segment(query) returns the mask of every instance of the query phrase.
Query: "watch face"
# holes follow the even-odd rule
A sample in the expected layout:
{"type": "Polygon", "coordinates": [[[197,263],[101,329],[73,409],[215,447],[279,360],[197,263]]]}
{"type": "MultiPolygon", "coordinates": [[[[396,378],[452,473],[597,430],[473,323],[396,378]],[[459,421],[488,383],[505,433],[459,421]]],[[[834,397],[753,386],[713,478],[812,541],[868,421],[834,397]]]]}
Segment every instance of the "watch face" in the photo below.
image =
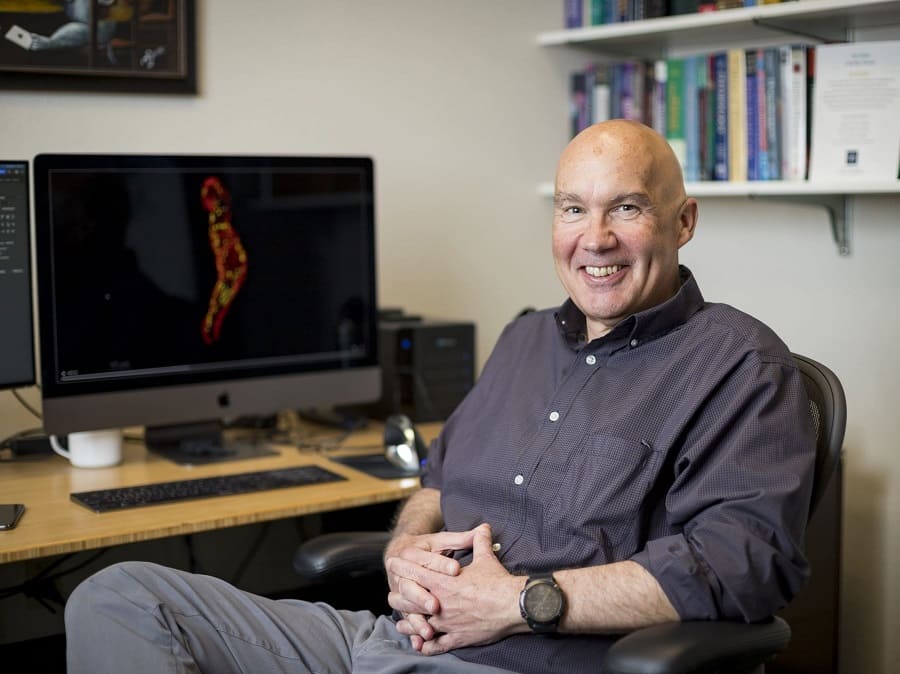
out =
{"type": "Polygon", "coordinates": [[[530,586],[524,596],[524,607],[531,620],[540,623],[547,623],[555,620],[560,616],[562,609],[562,594],[556,586],[550,581],[536,583],[530,586]]]}

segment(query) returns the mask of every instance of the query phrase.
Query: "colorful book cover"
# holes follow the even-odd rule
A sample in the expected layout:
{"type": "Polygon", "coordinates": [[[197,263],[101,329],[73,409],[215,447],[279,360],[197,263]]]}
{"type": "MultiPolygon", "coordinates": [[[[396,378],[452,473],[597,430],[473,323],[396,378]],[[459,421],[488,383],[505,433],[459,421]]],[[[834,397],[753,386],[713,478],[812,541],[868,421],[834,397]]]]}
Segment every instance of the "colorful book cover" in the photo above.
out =
{"type": "Polygon", "coordinates": [[[684,87],[684,73],[685,63],[683,58],[671,57],[667,59],[667,78],[666,116],[667,120],[666,129],[666,137],[681,165],[682,169],[686,174],[687,153],[685,130],[684,87]]]}
{"type": "Polygon", "coordinates": [[[700,134],[698,76],[698,66],[699,56],[685,56],[684,61],[684,67],[683,71],[684,87],[683,93],[685,152],[684,176],[687,181],[693,182],[700,180],[700,134]]]}
{"type": "Polygon", "coordinates": [[[767,180],[779,180],[781,176],[780,116],[778,111],[780,94],[780,68],[778,52],[778,48],[774,47],[764,48],[764,61],[766,104],[766,112],[765,123],[767,145],[768,171],[767,180]]]}
{"type": "Polygon", "coordinates": [[[745,52],[746,66],[746,77],[747,133],[748,159],[747,164],[747,180],[761,180],[760,161],[760,107],[757,68],[757,50],[748,48],[745,52]]]}
{"type": "Polygon", "coordinates": [[[728,60],[726,52],[719,52],[712,56],[713,61],[715,108],[714,126],[715,140],[715,149],[714,180],[728,181],[730,177],[729,170],[730,161],[729,154],[728,123],[728,60]]]}
{"type": "Polygon", "coordinates": [[[700,115],[700,180],[713,180],[715,172],[715,94],[713,64],[713,57],[710,53],[700,57],[698,64],[698,92],[700,115]]]}
{"type": "Polygon", "coordinates": [[[728,129],[729,151],[729,181],[747,181],[747,140],[746,87],[746,58],[743,49],[733,48],[727,50],[728,78],[728,129]]]}

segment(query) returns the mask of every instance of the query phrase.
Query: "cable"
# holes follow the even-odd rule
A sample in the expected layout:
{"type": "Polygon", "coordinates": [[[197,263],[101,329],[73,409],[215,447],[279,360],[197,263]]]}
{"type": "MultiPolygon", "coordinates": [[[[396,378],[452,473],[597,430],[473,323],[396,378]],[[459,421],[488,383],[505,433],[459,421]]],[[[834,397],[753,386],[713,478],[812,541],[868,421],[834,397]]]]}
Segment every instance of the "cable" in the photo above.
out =
{"type": "Polygon", "coordinates": [[[20,404],[24,407],[33,415],[40,420],[42,419],[42,414],[35,408],[23,398],[17,389],[11,389],[12,395],[17,399],[20,404]]]}

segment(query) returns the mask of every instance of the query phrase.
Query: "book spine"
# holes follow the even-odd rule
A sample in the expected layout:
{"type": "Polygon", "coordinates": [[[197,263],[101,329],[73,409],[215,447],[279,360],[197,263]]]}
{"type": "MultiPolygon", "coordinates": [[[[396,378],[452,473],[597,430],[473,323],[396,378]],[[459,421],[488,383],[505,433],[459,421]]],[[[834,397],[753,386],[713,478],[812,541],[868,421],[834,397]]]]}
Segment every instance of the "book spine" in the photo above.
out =
{"type": "Polygon", "coordinates": [[[590,25],[601,25],[605,23],[605,18],[606,0],[589,0],[590,4],[590,25]]]}
{"type": "Polygon", "coordinates": [[[747,181],[747,152],[746,99],[746,58],[743,49],[733,48],[727,50],[728,80],[728,127],[729,149],[729,181],[747,181]]]}
{"type": "Polygon", "coordinates": [[[576,71],[571,74],[570,79],[570,132],[573,137],[579,133],[585,127],[586,107],[586,77],[584,71],[576,71]]]}
{"type": "Polygon", "coordinates": [[[768,180],[779,180],[781,176],[780,116],[778,113],[780,93],[780,81],[779,74],[780,70],[778,48],[771,47],[764,50],[766,101],[766,128],[768,167],[768,180]]]}
{"type": "Polygon", "coordinates": [[[728,130],[728,70],[727,55],[724,51],[713,55],[714,77],[715,116],[714,121],[715,147],[714,158],[714,180],[728,181],[730,177],[729,168],[730,164],[728,130]]]}
{"type": "Polygon", "coordinates": [[[623,117],[623,91],[624,87],[623,80],[623,62],[614,62],[611,67],[611,93],[610,114],[611,118],[618,119],[623,117]]]}
{"type": "Polygon", "coordinates": [[[697,73],[698,56],[689,56],[684,58],[684,92],[682,97],[684,109],[684,129],[686,157],[685,161],[684,176],[687,181],[700,181],[700,145],[699,122],[699,109],[697,73]]]}
{"type": "Polygon", "coordinates": [[[685,130],[684,89],[684,69],[685,63],[683,58],[671,57],[667,59],[667,81],[666,114],[667,118],[666,131],[666,137],[674,153],[682,167],[682,171],[686,173],[687,154],[685,130]]]}
{"type": "Polygon", "coordinates": [[[768,117],[769,110],[767,100],[769,94],[766,85],[764,53],[762,49],[754,50],[757,75],[757,92],[756,101],[757,105],[756,116],[756,139],[757,147],[758,175],[757,180],[770,180],[770,165],[769,142],[767,133],[768,117]]]}
{"type": "Polygon", "coordinates": [[[635,119],[635,102],[634,79],[634,63],[631,61],[625,61],[621,63],[621,80],[622,84],[621,97],[621,118],[631,120],[635,119]]]}
{"type": "Polygon", "coordinates": [[[791,99],[790,118],[785,117],[785,123],[790,126],[792,140],[790,146],[790,174],[784,177],[788,180],[802,180],[806,177],[807,155],[807,132],[809,125],[809,104],[807,86],[807,47],[796,45],[791,48],[791,99]]]}
{"type": "Polygon", "coordinates": [[[702,56],[699,63],[698,78],[700,105],[700,133],[701,139],[700,180],[714,180],[715,170],[715,94],[713,66],[713,57],[710,53],[702,56]]]}
{"type": "Polygon", "coordinates": [[[594,65],[593,105],[592,106],[593,113],[592,122],[596,123],[605,121],[610,119],[610,96],[609,65],[606,63],[599,63],[594,65]]]}
{"type": "Polygon", "coordinates": [[[804,178],[809,179],[810,171],[810,163],[812,142],[813,122],[812,122],[814,110],[816,69],[816,56],[817,54],[815,45],[806,47],[806,67],[807,101],[806,148],[806,154],[804,164],[804,178]]]}
{"type": "Polygon", "coordinates": [[[583,0],[564,0],[564,24],[566,29],[583,27],[583,0]]]}
{"type": "Polygon", "coordinates": [[[650,126],[664,137],[667,135],[666,99],[667,95],[667,62],[663,59],[658,59],[653,64],[653,80],[651,98],[650,126]]]}
{"type": "Polygon", "coordinates": [[[756,50],[749,49],[745,51],[746,65],[746,77],[747,133],[748,159],[747,166],[747,180],[760,180],[759,151],[759,105],[757,75],[757,61],[756,50]]]}

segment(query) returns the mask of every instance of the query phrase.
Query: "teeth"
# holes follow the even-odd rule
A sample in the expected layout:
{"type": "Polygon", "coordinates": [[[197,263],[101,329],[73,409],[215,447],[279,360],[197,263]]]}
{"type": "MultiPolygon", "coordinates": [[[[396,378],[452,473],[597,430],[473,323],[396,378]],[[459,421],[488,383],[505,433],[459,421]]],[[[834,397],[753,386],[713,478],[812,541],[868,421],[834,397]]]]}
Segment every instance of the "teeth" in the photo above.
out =
{"type": "Polygon", "coordinates": [[[586,266],[585,271],[590,275],[596,277],[604,277],[612,274],[618,271],[622,268],[620,264],[600,267],[592,266],[586,266]]]}

